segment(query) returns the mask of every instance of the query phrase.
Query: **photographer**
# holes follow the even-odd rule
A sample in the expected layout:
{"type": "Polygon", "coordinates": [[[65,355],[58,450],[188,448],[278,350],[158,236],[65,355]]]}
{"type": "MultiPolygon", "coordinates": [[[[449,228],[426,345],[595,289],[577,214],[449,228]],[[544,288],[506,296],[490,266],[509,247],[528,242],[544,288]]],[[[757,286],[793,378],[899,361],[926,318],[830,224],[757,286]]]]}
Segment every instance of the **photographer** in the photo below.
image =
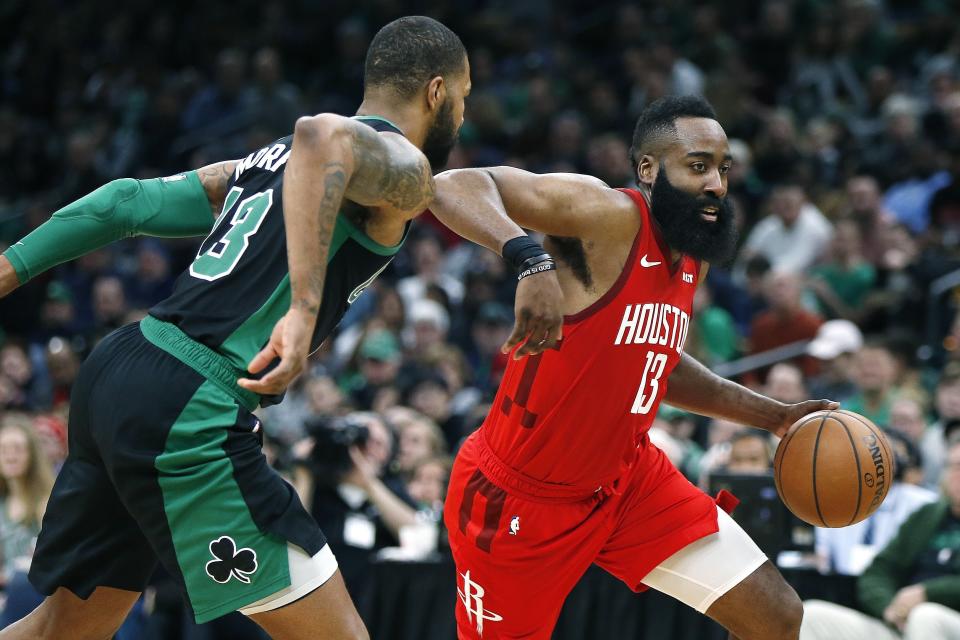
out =
{"type": "Polygon", "coordinates": [[[323,418],[305,425],[309,436],[294,447],[295,462],[294,483],[301,498],[325,533],[331,548],[337,558],[348,589],[354,598],[359,598],[364,590],[368,566],[373,553],[383,547],[398,545],[400,527],[417,523],[411,501],[399,480],[383,475],[393,453],[393,436],[383,419],[375,413],[355,412],[341,418],[323,418]]]}

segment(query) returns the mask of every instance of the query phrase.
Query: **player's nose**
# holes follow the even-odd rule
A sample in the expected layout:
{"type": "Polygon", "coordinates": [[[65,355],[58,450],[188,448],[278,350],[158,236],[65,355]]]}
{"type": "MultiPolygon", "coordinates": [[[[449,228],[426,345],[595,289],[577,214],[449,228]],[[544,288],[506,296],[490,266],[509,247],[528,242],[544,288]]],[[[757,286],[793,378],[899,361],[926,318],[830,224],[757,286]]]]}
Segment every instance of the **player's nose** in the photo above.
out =
{"type": "Polygon", "coordinates": [[[726,196],[727,192],[727,184],[723,179],[718,168],[708,173],[707,182],[704,186],[704,192],[712,195],[718,198],[722,198],[726,196]]]}

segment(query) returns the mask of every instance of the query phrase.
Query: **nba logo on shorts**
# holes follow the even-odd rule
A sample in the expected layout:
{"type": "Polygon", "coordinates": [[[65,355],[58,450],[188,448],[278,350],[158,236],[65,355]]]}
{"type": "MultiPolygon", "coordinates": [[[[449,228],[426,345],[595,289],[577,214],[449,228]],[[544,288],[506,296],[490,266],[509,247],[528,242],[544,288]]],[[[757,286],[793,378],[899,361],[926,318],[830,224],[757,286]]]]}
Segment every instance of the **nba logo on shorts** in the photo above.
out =
{"type": "Polygon", "coordinates": [[[493,622],[497,622],[502,620],[502,616],[484,609],[483,600],[485,593],[484,588],[477,583],[472,581],[470,577],[470,572],[468,569],[465,574],[459,574],[463,579],[463,590],[458,589],[458,594],[463,604],[466,611],[468,620],[472,623],[476,617],[476,626],[478,634],[482,636],[484,619],[493,622]]]}

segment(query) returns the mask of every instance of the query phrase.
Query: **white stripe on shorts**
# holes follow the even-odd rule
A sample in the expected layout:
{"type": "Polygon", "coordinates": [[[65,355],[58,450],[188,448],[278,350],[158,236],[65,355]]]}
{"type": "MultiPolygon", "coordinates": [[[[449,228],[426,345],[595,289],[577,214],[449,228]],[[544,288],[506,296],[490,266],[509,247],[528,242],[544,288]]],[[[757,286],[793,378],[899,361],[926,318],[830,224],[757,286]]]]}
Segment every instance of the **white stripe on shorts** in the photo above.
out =
{"type": "Polygon", "coordinates": [[[334,555],[328,545],[324,545],[321,550],[311,557],[306,554],[300,547],[288,543],[288,560],[290,572],[290,585],[239,610],[243,614],[248,616],[276,609],[291,603],[305,596],[325,583],[337,570],[338,564],[334,555]]]}
{"type": "Polygon", "coordinates": [[[724,511],[718,508],[718,532],[695,541],[669,557],[643,578],[643,584],[666,594],[703,613],[720,597],[746,578],[767,560],[766,556],[744,530],[724,511]]]}

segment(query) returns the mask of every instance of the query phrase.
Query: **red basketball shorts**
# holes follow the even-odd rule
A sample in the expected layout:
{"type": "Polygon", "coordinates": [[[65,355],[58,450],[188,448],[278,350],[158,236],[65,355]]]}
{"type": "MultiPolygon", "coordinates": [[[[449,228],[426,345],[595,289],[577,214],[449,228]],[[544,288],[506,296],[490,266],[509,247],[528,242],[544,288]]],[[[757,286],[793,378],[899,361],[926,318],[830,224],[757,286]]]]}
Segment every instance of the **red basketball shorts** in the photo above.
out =
{"type": "Polygon", "coordinates": [[[457,570],[458,602],[456,612],[459,638],[549,638],[565,598],[589,566],[595,563],[627,584],[634,591],[644,590],[643,578],[670,556],[693,542],[718,531],[717,503],[690,483],[646,437],[641,444],[636,462],[615,487],[597,491],[593,496],[575,499],[553,495],[550,486],[531,480],[499,462],[485,444],[480,430],[464,442],[453,468],[445,510],[445,521],[457,570]]]}

